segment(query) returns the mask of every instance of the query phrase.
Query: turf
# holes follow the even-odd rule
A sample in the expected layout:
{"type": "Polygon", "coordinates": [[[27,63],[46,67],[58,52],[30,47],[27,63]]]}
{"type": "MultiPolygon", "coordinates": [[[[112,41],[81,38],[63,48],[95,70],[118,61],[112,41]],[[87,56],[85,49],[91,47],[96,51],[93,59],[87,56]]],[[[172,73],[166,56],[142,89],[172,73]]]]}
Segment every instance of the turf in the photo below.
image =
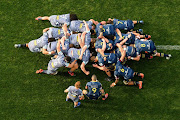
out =
{"type": "Polygon", "coordinates": [[[180,75],[180,51],[172,51],[160,50],[160,52],[171,53],[173,57],[169,60],[162,58],[156,58],[152,60],[143,59],[138,62],[129,62],[130,67],[136,71],[143,72],[145,75],[143,89],[139,90],[138,87],[132,86],[124,86],[121,81],[114,89],[109,87],[111,82],[104,81],[106,74],[92,67],[89,63],[87,67],[90,70],[91,74],[96,74],[99,80],[103,85],[104,90],[109,93],[109,98],[105,101],[100,100],[96,101],[84,100],[81,107],[74,109],[72,102],[65,102],[66,94],[62,92],[70,85],[73,85],[76,81],[80,80],[84,89],[86,82],[90,81],[90,76],[86,76],[79,70],[76,71],[77,77],[72,77],[68,76],[67,69],[63,68],[59,69],[59,74],[55,76],[47,75],[39,75],[35,74],[35,71],[40,68],[46,69],[50,56],[45,56],[39,53],[32,53],[27,49],[14,49],[14,43],[26,43],[41,36],[44,28],[50,27],[50,23],[47,21],[35,21],[34,18],[41,15],[42,16],[46,15],[49,16],[55,14],[76,13],[80,19],[84,19],[87,20],[91,18],[99,21],[103,20],[107,20],[108,17],[121,19],[144,20],[145,24],[143,25],[136,25],[136,28],[143,28],[145,33],[151,35],[154,42],[158,45],[180,45],[179,36],[180,2],[177,0],[138,0],[134,1],[130,0],[105,0],[87,0],[89,1],[81,0],[76,1],[70,0],[0,0],[0,49],[1,53],[0,66],[0,119],[3,120],[15,119],[22,120],[26,119],[29,120],[35,119],[39,120],[43,119],[52,120],[72,120],[107,119],[116,120],[114,119],[143,120],[150,120],[155,119],[160,120],[178,120],[180,111],[180,96],[179,83],[180,75]]]}

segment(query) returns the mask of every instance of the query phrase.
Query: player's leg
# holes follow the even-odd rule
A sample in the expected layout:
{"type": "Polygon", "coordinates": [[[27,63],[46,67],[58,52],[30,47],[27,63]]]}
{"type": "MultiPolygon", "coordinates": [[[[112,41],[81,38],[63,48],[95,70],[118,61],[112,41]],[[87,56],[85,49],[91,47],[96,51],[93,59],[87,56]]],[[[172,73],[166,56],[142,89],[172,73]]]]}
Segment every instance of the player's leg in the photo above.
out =
{"type": "Polygon", "coordinates": [[[78,67],[78,63],[73,64],[75,65],[67,72],[72,76],[76,76],[74,72],[77,68],[78,70],[79,65],[78,67]]]}
{"type": "Polygon", "coordinates": [[[141,23],[139,24],[144,24],[144,21],[140,20],[141,21],[133,21],[134,24],[141,23]]]}
{"type": "Polygon", "coordinates": [[[108,93],[105,94],[105,93],[104,89],[99,90],[101,91],[102,99],[102,100],[106,100],[108,96],[108,93]]]}
{"type": "Polygon", "coordinates": [[[69,101],[69,96],[67,94],[66,98],[66,101],[69,101]]]}
{"type": "Polygon", "coordinates": [[[78,102],[78,99],[77,99],[73,101],[74,103],[74,108],[79,107],[81,103],[82,102],[78,102]]]}
{"type": "Polygon", "coordinates": [[[43,16],[45,17],[38,16],[38,17],[34,19],[36,20],[50,20],[50,17],[48,16],[43,16]]]}
{"type": "Polygon", "coordinates": [[[166,59],[170,59],[171,56],[172,58],[171,54],[160,53],[156,53],[155,57],[156,56],[161,57],[165,57],[166,59]]]}
{"type": "Polygon", "coordinates": [[[15,48],[26,47],[28,48],[28,43],[24,44],[15,44],[14,46],[15,48]]]}

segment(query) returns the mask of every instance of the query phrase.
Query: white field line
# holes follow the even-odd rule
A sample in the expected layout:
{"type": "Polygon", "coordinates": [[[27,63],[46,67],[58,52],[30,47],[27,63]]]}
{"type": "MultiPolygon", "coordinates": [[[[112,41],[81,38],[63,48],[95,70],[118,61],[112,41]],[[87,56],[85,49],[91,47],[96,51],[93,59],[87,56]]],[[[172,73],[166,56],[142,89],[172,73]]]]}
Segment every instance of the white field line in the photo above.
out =
{"type": "Polygon", "coordinates": [[[158,45],[157,44],[156,49],[167,50],[180,50],[180,45],[158,45]]]}

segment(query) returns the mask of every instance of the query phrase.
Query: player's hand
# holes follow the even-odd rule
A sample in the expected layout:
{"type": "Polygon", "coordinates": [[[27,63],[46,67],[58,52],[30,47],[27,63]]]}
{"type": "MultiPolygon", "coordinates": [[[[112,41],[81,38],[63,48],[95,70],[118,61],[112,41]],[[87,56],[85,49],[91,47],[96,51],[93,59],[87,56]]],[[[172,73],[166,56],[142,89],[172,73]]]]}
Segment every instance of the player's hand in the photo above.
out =
{"type": "Polygon", "coordinates": [[[66,50],[66,47],[62,47],[63,50],[66,50]]]}
{"type": "Polygon", "coordinates": [[[119,40],[121,41],[122,39],[120,36],[119,40]]]}
{"type": "Polygon", "coordinates": [[[55,51],[51,51],[51,54],[55,54],[55,51]]]}
{"type": "Polygon", "coordinates": [[[131,56],[128,56],[128,59],[131,59],[131,56]]]}
{"type": "Polygon", "coordinates": [[[131,36],[131,34],[129,34],[128,37],[129,39],[131,36]]]}
{"type": "Polygon", "coordinates": [[[91,73],[88,71],[84,74],[89,75],[91,73]]]}
{"type": "Polygon", "coordinates": [[[115,83],[112,83],[110,86],[111,88],[115,86],[115,83]]]}
{"type": "Polygon", "coordinates": [[[82,56],[79,56],[79,59],[82,60],[82,56]]]}

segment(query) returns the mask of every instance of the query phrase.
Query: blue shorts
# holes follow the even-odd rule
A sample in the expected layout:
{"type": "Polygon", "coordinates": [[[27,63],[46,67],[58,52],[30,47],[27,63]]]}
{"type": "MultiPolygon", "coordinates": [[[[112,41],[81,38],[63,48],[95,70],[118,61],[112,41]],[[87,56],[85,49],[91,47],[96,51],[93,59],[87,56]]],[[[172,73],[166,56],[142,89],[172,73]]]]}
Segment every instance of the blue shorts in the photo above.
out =
{"type": "Polygon", "coordinates": [[[134,29],[134,24],[132,20],[127,20],[127,30],[130,31],[132,29],[134,29]]]}
{"type": "Polygon", "coordinates": [[[96,100],[100,98],[101,96],[101,91],[99,94],[94,96],[92,95],[86,94],[87,98],[92,100],[96,100]]]}

